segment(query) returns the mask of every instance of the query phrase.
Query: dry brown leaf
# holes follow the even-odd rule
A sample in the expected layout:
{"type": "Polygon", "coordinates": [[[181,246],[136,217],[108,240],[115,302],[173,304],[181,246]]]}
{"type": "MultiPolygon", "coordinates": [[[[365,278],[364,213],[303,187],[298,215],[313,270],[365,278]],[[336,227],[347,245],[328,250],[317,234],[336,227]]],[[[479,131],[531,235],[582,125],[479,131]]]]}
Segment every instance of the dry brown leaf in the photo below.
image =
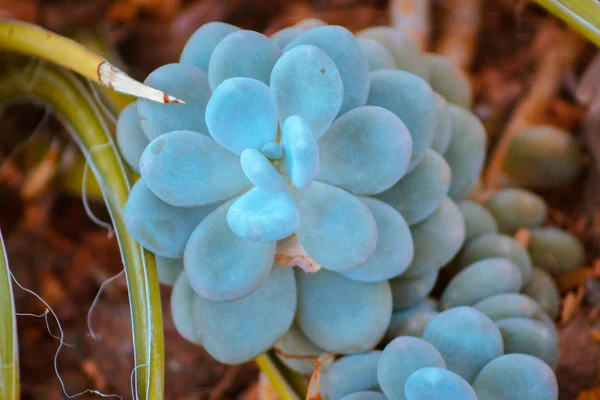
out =
{"type": "Polygon", "coordinates": [[[517,241],[522,247],[527,248],[530,238],[531,234],[529,230],[526,228],[521,228],[515,233],[514,237],[515,241],[517,241]]]}
{"type": "Polygon", "coordinates": [[[108,12],[108,19],[119,22],[130,22],[136,17],[139,10],[138,6],[132,1],[119,1],[112,6],[108,12]]]}
{"type": "Polygon", "coordinates": [[[297,266],[308,272],[315,272],[322,268],[306,251],[298,240],[295,234],[287,238],[282,240],[277,243],[277,249],[275,258],[275,262],[282,265],[292,267],[297,266]]]}
{"type": "Polygon", "coordinates": [[[130,22],[137,16],[139,12],[145,12],[150,14],[155,17],[159,17],[163,19],[170,19],[181,9],[181,0],[120,0],[111,7],[108,13],[108,18],[115,21],[122,22],[130,22]]]}
{"type": "Polygon", "coordinates": [[[98,390],[102,391],[106,390],[108,386],[107,381],[103,374],[100,371],[98,366],[95,361],[90,359],[86,359],[81,362],[81,369],[89,379],[93,382],[93,386],[98,390]]]}
{"type": "Polygon", "coordinates": [[[570,292],[567,295],[564,300],[561,315],[561,323],[565,323],[571,320],[571,319],[580,308],[585,292],[584,286],[580,285],[576,293],[570,292]]]}
{"type": "Polygon", "coordinates": [[[593,272],[594,276],[596,277],[600,277],[600,259],[595,259],[592,264],[593,272]]]}
{"type": "Polygon", "coordinates": [[[239,400],[262,400],[260,396],[259,398],[258,382],[257,382],[253,384],[252,384],[247,390],[240,395],[239,400]]]}
{"type": "Polygon", "coordinates": [[[39,276],[40,282],[40,286],[41,296],[49,305],[53,307],[60,303],[65,297],[65,290],[63,285],[54,274],[46,271],[42,271],[39,276]]]}
{"type": "Polygon", "coordinates": [[[418,43],[421,50],[426,50],[429,39],[431,21],[431,9],[430,0],[391,0],[389,4],[392,25],[401,30],[418,43]]]}
{"type": "Polygon", "coordinates": [[[36,22],[36,17],[39,11],[39,2],[36,0],[0,0],[0,18],[9,18],[16,19],[33,23],[36,22]]]}
{"type": "Polygon", "coordinates": [[[563,293],[574,289],[583,284],[585,280],[593,275],[593,271],[592,268],[584,267],[580,267],[573,270],[563,273],[556,277],[556,281],[558,285],[560,292],[563,293]]]}
{"type": "Polygon", "coordinates": [[[600,387],[591,390],[587,390],[582,392],[578,395],[577,400],[600,400],[600,387]]]}
{"type": "Polygon", "coordinates": [[[576,97],[579,102],[585,104],[591,104],[597,97],[600,92],[600,53],[590,62],[581,76],[576,89],[576,97]]]}
{"type": "Polygon", "coordinates": [[[58,170],[59,164],[59,160],[61,153],[61,147],[60,140],[54,139],[51,144],[50,148],[48,152],[35,168],[30,171],[24,181],[21,188],[21,195],[24,200],[30,201],[42,195],[48,189],[58,170]]]}
{"type": "Polygon", "coordinates": [[[561,98],[556,98],[550,102],[548,112],[546,123],[560,127],[570,132],[576,131],[583,121],[584,121],[586,113],[586,108],[581,105],[571,103],[561,98]]]}
{"type": "Polygon", "coordinates": [[[560,390],[560,400],[567,400],[576,399],[578,394],[584,390],[588,390],[598,385],[598,363],[600,359],[600,346],[594,341],[590,335],[592,327],[588,319],[588,310],[584,310],[578,313],[565,325],[560,327],[560,358],[558,367],[556,373],[560,390]]]}
{"type": "Polygon", "coordinates": [[[600,330],[596,329],[592,329],[590,333],[591,336],[594,341],[599,342],[600,342],[600,330]]]}
{"type": "Polygon", "coordinates": [[[271,384],[267,376],[263,372],[259,376],[257,391],[258,389],[258,400],[279,400],[279,396],[271,384]]]}
{"type": "Polygon", "coordinates": [[[590,63],[579,82],[576,92],[578,100],[582,103],[588,105],[587,111],[583,125],[583,138],[586,146],[592,156],[594,167],[586,184],[585,191],[588,195],[584,197],[594,200],[588,200],[591,209],[596,210],[599,204],[597,195],[600,190],[600,89],[600,54],[590,63]]]}

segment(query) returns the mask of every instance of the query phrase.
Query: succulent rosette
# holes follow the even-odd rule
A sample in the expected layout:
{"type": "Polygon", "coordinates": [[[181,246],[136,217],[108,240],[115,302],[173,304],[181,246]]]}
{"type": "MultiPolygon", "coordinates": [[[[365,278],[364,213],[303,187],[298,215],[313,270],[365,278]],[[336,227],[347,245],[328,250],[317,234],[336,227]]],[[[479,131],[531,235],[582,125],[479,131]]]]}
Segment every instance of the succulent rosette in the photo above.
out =
{"type": "Polygon", "coordinates": [[[124,211],[127,228],[136,240],[155,254],[164,282],[174,284],[172,310],[177,329],[188,339],[204,346],[215,358],[228,363],[243,362],[271,348],[293,326],[321,350],[342,355],[372,349],[385,335],[393,310],[409,307],[424,299],[434,285],[438,270],[456,254],[464,238],[464,220],[453,199],[464,198],[475,184],[483,163],[486,136],[478,119],[464,108],[470,101],[470,85],[455,68],[432,55],[421,55],[411,41],[392,28],[372,28],[356,36],[341,26],[328,26],[313,20],[280,31],[271,37],[222,23],[209,23],[198,29],[185,46],[179,63],[166,65],[152,72],[144,82],[184,100],[185,104],[160,104],[140,99],[120,113],[116,135],[125,160],[142,176],[133,188],[124,211]]]}

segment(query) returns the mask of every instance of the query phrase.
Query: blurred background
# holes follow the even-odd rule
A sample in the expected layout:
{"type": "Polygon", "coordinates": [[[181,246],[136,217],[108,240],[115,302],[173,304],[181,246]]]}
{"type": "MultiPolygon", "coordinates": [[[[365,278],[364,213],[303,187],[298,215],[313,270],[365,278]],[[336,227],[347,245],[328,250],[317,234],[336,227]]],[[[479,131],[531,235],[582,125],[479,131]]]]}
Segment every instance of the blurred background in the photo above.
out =
{"type": "MultiPolygon", "coordinates": [[[[370,26],[394,24],[413,16],[410,32],[426,49],[446,55],[467,71],[474,88],[474,110],[487,127],[491,145],[500,137],[516,106],[540,83],[534,78],[545,55],[555,48],[557,72],[548,71],[548,80],[559,80],[559,89],[546,103],[536,122],[555,124],[578,136],[586,147],[586,171],[572,186],[542,193],[550,207],[551,224],[570,230],[587,244],[589,266],[560,284],[568,306],[561,317],[561,363],[557,371],[563,399],[576,399],[581,391],[597,386],[600,355],[596,322],[600,313],[600,284],[596,278],[600,273],[600,223],[598,163],[600,159],[600,134],[583,129],[588,105],[577,97],[577,83],[598,50],[532,2],[511,0],[464,0],[396,1],[381,0],[0,0],[0,16],[25,20],[69,36],[104,54],[140,81],[162,64],[176,62],[187,38],[202,24],[212,21],[224,21],[268,35],[304,19],[316,18],[357,31],[370,26]],[[423,14],[418,10],[424,3],[430,12],[423,14]]],[[[37,292],[56,310],[65,331],[65,341],[74,346],[63,349],[57,364],[69,394],[91,388],[129,398],[133,356],[129,311],[124,277],[120,276],[106,286],[90,319],[101,340],[93,340],[87,325],[87,313],[102,283],[122,270],[120,251],[110,232],[90,219],[80,197],[85,161],[50,109],[29,104],[5,107],[0,112],[0,220],[13,272],[23,285],[37,292]]],[[[211,359],[203,350],[184,341],[176,332],[170,320],[169,289],[163,288],[166,355],[166,395],[168,399],[256,399],[258,374],[255,365],[224,366],[211,359]]],[[[18,317],[23,399],[60,399],[64,396],[52,364],[58,342],[49,334],[43,317],[22,316],[18,317]]],[[[15,290],[17,312],[41,314],[46,308],[28,293],[15,290]]],[[[102,221],[110,220],[90,174],[87,194],[92,212],[102,221]]],[[[57,327],[50,323],[53,333],[57,327]]]]}

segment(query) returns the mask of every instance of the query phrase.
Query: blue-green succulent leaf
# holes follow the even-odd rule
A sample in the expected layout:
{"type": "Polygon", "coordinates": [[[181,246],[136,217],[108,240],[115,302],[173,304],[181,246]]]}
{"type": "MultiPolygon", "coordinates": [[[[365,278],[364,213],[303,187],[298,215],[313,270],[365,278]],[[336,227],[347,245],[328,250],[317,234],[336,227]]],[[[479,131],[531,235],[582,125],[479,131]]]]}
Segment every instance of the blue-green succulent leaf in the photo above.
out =
{"type": "Polygon", "coordinates": [[[258,187],[265,191],[273,193],[282,191],[288,188],[285,177],[281,175],[263,153],[250,147],[249,149],[244,150],[240,156],[240,164],[248,180],[258,187]]]}
{"type": "Polygon", "coordinates": [[[216,208],[217,203],[199,207],[176,207],[161,200],[147,186],[143,178],[140,178],[133,187],[124,208],[124,214],[125,224],[130,235],[145,248],[160,256],[175,258],[182,257],[186,243],[192,232],[201,221],[216,208]]]}
{"type": "Polygon", "coordinates": [[[189,131],[174,131],[157,138],[149,144],[142,155],[140,163],[141,174],[149,188],[160,198],[164,201],[175,206],[184,207],[191,207],[209,204],[227,199],[240,193],[251,186],[243,172],[238,159],[235,155],[223,148],[209,137],[189,131]]]}
{"type": "Polygon", "coordinates": [[[315,138],[309,126],[304,119],[298,116],[291,116],[284,122],[282,130],[282,141],[284,152],[284,157],[282,167],[289,177],[292,184],[298,188],[303,189],[309,186],[314,180],[319,170],[320,159],[319,158],[319,149],[315,138]]]}
{"type": "Polygon", "coordinates": [[[256,242],[274,242],[285,238],[293,234],[299,226],[300,216],[297,206],[288,189],[275,193],[265,191],[257,186],[233,202],[227,215],[227,221],[232,231],[243,239],[256,242]]]}
{"type": "Polygon", "coordinates": [[[179,64],[168,64],[158,68],[149,75],[144,82],[148,86],[161,90],[184,101],[186,104],[166,104],[142,98],[138,99],[137,108],[142,128],[150,141],[163,134],[178,130],[187,130],[207,134],[208,130],[205,121],[205,115],[207,104],[211,95],[207,74],[202,70],[191,65],[179,64]]]}
{"type": "Polygon", "coordinates": [[[275,252],[275,242],[260,243],[247,240],[238,236],[232,231],[227,223],[227,215],[231,201],[221,206],[200,223],[192,233],[185,248],[184,259],[185,272],[190,285],[199,296],[212,301],[224,301],[243,297],[254,291],[266,280],[273,263],[275,252]]]}
{"type": "Polygon", "coordinates": [[[262,82],[268,84],[273,67],[281,55],[281,50],[270,40],[265,36],[257,32],[248,30],[240,30],[232,33],[225,37],[214,49],[210,58],[208,72],[208,77],[211,89],[214,90],[224,81],[230,78],[239,77],[253,78],[262,82]]]}
{"type": "Polygon", "coordinates": [[[277,133],[277,104],[274,96],[269,87],[262,82],[251,78],[230,78],[219,85],[215,90],[207,106],[206,113],[206,122],[210,135],[222,146],[236,154],[240,154],[244,149],[253,148],[259,151],[267,143],[275,140],[277,133]]]}
{"type": "Polygon", "coordinates": [[[328,55],[335,64],[340,73],[343,85],[343,101],[339,113],[340,115],[354,108],[361,106],[365,104],[368,96],[369,86],[369,66],[361,51],[355,36],[346,28],[339,26],[323,26],[308,30],[300,34],[285,47],[286,52],[295,47],[302,45],[310,45],[318,47],[328,55]]]}
{"type": "Polygon", "coordinates": [[[290,117],[295,115],[303,118],[308,124],[316,139],[322,135],[332,122],[340,110],[344,94],[344,89],[341,76],[335,63],[323,50],[311,45],[301,45],[286,51],[278,61],[273,69],[270,80],[270,86],[277,100],[280,124],[282,124],[290,117]]]}
{"type": "Polygon", "coordinates": [[[435,135],[437,104],[435,95],[428,83],[418,76],[405,71],[393,70],[379,70],[371,73],[371,86],[367,104],[382,107],[392,112],[404,122],[412,138],[413,143],[411,160],[409,168],[413,168],[424,156],[430,146],[435,135]]]}
{"type": "Polygon", "coordinates": [[[228,35],[239,30],[238,27],[222,22],[210,22],[203,25],[193,33],[186,43],[180,57],[180,63],[195,66],[205,71],[208,71],[210,58],[215,47],[228,35]]]}
{"type": "Polygon", "coordinates": [[[296,234],[299,241],[309,255],[323,268],[335,271],[347,270],[361,266],[368,260],[375,250],[377,238],[377,228],[375,220],[368,208],[358,198],[343,190],[320,182],[313,182],[299,198],[297,204],[300,211],[301,221],[296,234]]]}
{"type": "Polygon", "coordinates": [[[410,134],[403,122],[391,112],[381,107],[365,106],[351,110],[336,120],[319,141],[320,165],[318,180],[340,187],[356,195],[367,195],[379,193],[391,187],[403,176],[407,169],[410,161],[413,142],[410,134]]]}

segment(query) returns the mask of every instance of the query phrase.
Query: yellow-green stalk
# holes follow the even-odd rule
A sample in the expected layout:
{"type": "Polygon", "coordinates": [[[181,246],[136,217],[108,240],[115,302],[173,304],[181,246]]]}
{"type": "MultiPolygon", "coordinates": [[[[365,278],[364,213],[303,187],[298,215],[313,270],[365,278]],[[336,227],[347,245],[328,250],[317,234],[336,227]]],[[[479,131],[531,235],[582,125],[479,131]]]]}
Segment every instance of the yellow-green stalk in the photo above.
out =
{"type": "Polygon", "coordinates": [[[16,318],[13,295],[11,277],[1,231],[0,232],[0,399],[7,400],[16,400],[20,398],[17,336],[16,323],[16,318]]]}
{"type": "Polygon", "coordinates": [[[539,4],[563,20],[574,29],[591,41],[600,47],[600,3],[596,0],[534,0],[539,4]]]}
{"type": "Polygon", "coordinates": [[[0,19],[0,51],[16,52],[38,57],[52,62],[67,68],[102,85],[123,93],[145,98],[162,103],[183,103],[183,101],[163,92],[145,85],[135,80],[113,65],[106,60],[92,52],[80,44],[72,40],[32,24],[8,19],[0,19]]]}
{"type": "Polygon", "coordinates": [[[90,95],[80,81],[69,72],[49,64],[44,64],[36,71],[26,68],[11,68],[0,77],[0,101],[32,100],[50,105],[52,109],[63,122],[79,145],[100,185],[112,220],[117,239],[119,243],[126,274],[131,310],[136,372],[135,388],[139,399],[148,400],[162,400],[164,396],[164,360],[162,315],[159,286],[154,257],[151,253],[143,249],[128,233],[123,219],[123,209],[129,194],[131,183],[125,168],[101,114],[90,95]]]}

